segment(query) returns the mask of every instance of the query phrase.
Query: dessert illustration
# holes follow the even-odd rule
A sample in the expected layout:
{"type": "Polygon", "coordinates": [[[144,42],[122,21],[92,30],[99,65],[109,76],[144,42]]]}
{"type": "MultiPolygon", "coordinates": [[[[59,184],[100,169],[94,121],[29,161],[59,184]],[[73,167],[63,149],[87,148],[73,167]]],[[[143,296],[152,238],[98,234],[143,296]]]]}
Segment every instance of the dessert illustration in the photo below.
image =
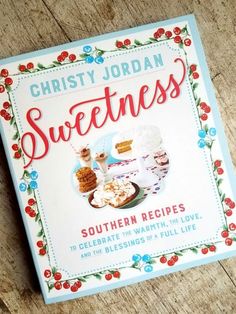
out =
{"type": "Polygon", "coordinates": [[[133,140],[126,140],[121,142],[120,142],[115,145],[115,147],[117,150],[118,154],[125,153],[123,152],[131,151],[132,149],[131,144],[132,146],[133,140]]]}
{"type": "Polygon", "coordinates": [[[167,165],[168,163],[169,165],[169,160],[167,155],[165,151],[163,150],[159,151],[155,154],[157,155],[155,159],[158,165],[163,166],[167,165]]]}
{"type": "Polygon", "coordinates": [[[93,207],[100,208],[106,205],[109,205],[115,208],[117,208],[121,207],[125,205],[131,201],[138,195],[139,191],[139,187],[135,184],[127,180],[117,179],[115,179],[103,185],[100,185],[97,189],[92,195],[92,198],[90,198],[90,202],[93,207]]]}
{"type": "Polygon", "coordinates": [[[87,167],[81,167],[76,173],[77,180],[79,181],[79,191],[83,193],[91,191],[96,188],[97,184],[97,178],[95,173],[91,168],[87,167]]]}
{"type": "Polygon", "coordinates": [[[97,153],[95,157],[95,161],[96,161],[102,173],[106,174],[108,170],[107,160],[108,156],[108,154],[104,152],[100,152],[102,153],[97,153]]]}
{"type": "Polygon", "coordinates": [[[79,158],[81,165],[85,167],[90,167],[91,169],[92,163],[92,159],[90,150],[87,146],[85,147],[81,147],[78,152],[77,154],[79,158]]]}

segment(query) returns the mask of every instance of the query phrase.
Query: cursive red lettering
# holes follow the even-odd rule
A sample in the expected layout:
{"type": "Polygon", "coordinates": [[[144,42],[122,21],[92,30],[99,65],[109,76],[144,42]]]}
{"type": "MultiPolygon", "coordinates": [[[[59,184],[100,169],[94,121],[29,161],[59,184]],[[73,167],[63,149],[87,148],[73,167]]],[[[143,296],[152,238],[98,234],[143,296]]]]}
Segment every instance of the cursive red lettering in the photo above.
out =
{"type": "Polygon", "coordinates": [[[26,113],[26,118],[29,124],[39,137],[40,139],[43,143],[43,152],[37,156],[36,155],[37,144],[36,137],[32,132],[28,132],[24,133],[21,139],[21,146],[24,153],[29,159],[28,163],[25,164],[24,168],[26,168],[31,164],[33,160],[37,160],[42,158],[47,154],[49,147],[49,143],[46,136],[43,131],[39,128],[35,122],[39,120],[40,119],[42,115],[41,111],[37,108],[32,108],[26,113]],[[33,119],[33,114],[37,114],[36,115],[33,119]]]}

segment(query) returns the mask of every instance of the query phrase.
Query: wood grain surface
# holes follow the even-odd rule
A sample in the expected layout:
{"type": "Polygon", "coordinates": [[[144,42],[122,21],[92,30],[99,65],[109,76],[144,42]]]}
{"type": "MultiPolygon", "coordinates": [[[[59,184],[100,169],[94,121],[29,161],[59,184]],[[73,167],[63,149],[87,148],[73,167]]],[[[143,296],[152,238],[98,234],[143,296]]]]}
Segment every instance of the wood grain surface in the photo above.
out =
{"type": "MultiPolygon", "coordinates": [[[[0,0],[0,58],[6,57],[112,31],[119,30],[178,16],[191,13],[195,14],[198,24],[226,133],[234,165],[236,165],[236,106],[235,102],[236,94],[236,0],[149,0],[117,0],[86,0],[75,1],[63,0],[0,0]]],[[[80,299],[46,306],[43,301],[30,253],[2,144],[0,142],[0,239],[1,243],[0,254],[0,313],[159,313],[236,313],[236,258],[230,259],[151,280],[146,282],[80,299]]]]}

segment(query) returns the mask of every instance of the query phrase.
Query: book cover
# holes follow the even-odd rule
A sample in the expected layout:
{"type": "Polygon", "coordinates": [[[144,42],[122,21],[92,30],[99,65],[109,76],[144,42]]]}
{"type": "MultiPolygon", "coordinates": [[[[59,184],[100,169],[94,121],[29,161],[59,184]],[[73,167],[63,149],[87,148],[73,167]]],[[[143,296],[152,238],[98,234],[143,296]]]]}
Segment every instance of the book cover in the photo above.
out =
{"type": "Polygon", "coordinates": [[[116,288],[236,255],[236,179],[194,16],[189,15],[87,39],[6,59],[0,61],[0,122],[1,134],[20,208],[45,302],[51,303],[88,295],[116,288]]]}

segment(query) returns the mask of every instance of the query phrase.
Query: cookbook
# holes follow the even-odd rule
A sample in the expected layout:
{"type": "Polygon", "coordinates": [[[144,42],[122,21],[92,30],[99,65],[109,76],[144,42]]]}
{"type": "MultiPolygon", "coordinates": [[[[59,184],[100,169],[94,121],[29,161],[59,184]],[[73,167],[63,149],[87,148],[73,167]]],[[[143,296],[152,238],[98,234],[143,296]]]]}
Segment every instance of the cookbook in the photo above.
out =
{"type": "Polygon", "coordinates": [[[196,23],[193,14],[83,40],[0,60],[0,121],[1,135],[37,273],[45,302],[50,303],[81,297],[124,286],[236,255],[236,179],[196,23]]]}

